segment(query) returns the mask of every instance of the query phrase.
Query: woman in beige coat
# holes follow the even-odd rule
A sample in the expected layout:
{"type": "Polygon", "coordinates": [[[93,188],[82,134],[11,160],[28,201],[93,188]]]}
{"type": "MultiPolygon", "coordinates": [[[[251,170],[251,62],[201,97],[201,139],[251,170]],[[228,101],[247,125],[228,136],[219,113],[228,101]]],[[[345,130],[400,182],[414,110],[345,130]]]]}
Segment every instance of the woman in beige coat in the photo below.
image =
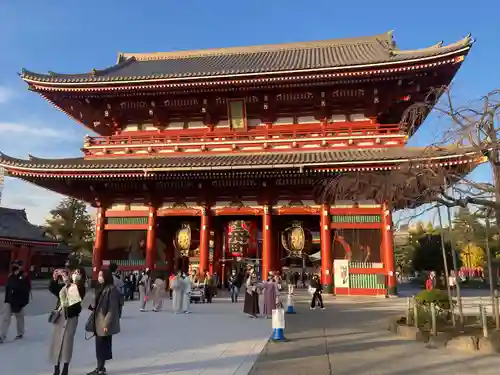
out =
{"type": "Polygon", "coordinates": [[[164,280],[159,273],[155,276],[152,289],[153,305],[153,311],[156,312],[160,311],[162,307],[163,301],[163,299],[165,295],[166,284],[164,280]]]}
{"type": "Polygon", "coordinates": [[[49,350],[50,359],[54,367],[54,375],[68,375],[69,371],[69,365],[72,358],[74,343],[74,338],[77,328],[80,314],[82,310],[82,301],[85,297],[84,274],[84,270],[76,269],[69,274],[64,270],[56,270],[53,275],[53,279],[49,286],[49,291],[58,298],[56,310],[53,321],[53,331],[51,343],[49,350]]]}

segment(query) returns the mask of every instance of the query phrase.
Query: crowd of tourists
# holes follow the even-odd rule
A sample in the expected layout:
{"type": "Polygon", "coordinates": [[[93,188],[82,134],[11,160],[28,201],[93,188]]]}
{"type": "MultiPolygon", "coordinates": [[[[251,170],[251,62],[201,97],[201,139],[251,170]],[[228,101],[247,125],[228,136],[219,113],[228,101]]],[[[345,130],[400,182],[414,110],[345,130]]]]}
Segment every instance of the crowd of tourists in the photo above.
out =
{"type": "MultiPolygon", "coordinates": [[[[49,291],[55,296],[57,301],[54,308],[49,315],[48,321],[52,326],[52,337],[49,349],[49,357],[54,367],[53,375],[68,375],[73,353],[74,339],[77,329],[80,315],[85,308],[90,309],[90,315],[84,327],[88,339],[94,338],[96,366],[88,375],[106,375],[106,362],[113,358],[113,336],[120,333],[120,320],[125,301],[139,299],[141,312],[148,311],[148,306],[151,301],[153,312],[161,311],[168,290],[174,314],[189,314],[192,300],[196,290],[202,299],[210,304],[219,287],[228,288],[232,303],[238,303],[240,292],[244,293],[243,312],[252,318],[263,317],[270,318],[274,309],[283,305],[280,299],[286,281],[289,294],[293,294],[299,280],[293,273],[287,272],[284,281],[279,273],[270,273],[266,280],[259,280],[255,270],[251,265],[245,270],[233,270],[222,284],[217,275],[206,271],[201,276],[195,271],[188,273],[178,271],[165,278],[163,273],[153,272],[148,269],[140,273],[136,272],[126,275],[121,275],[116,264],[111,263],[108,268],[99,272],[92,300],[88,306],[83,306],[88,287],[86,283],[87,277],[83,268],[71,267],[68,262],[65,267],[54,271],[49,286],[49,291]],[[262,294],[262,309],[259,303],[262,294]]],[[[24,309],[30,303],[31,285],[20,261],[14,261],[6,284],[5,303],[1,313],[0,330],[0,343],[4,343],[13,315],[16,319],[16,341],[24,337],[24,309]]],[[[311,310],[318,305],[323,309],[322,287],[318,277],[312,277],[309,288],[312,296],[311,310]]]]}

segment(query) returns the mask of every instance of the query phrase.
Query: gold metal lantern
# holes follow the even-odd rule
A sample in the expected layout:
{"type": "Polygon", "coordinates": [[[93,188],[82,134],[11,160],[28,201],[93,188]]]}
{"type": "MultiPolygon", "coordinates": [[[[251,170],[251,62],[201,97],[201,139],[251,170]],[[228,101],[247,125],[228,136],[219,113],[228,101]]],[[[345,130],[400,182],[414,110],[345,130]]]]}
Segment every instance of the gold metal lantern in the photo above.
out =
{"type": "Polygon", "coordinates": [[[303,227],[302,223],[298,221],[293,221],[290,226],[282,232],[281,239],[282,244],[285,249],[289,254],[290,257],[297,258],[302,258],[304,253],[305,254],[309,255],[312,249],[312,235],[309,229],[303,227]]]}

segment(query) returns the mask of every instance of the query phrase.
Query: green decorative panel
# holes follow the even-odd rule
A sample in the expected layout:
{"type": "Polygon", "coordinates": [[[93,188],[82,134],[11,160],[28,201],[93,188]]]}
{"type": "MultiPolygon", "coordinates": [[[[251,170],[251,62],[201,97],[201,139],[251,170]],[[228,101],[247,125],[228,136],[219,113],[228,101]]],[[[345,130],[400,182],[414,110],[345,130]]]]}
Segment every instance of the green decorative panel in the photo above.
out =
{"type": "Polygon", "coordinates": [[[145,260],[111,260],[108,262],[117,264],[119,266],[129,266],[127,267],[136,266],[141,267],[145,265],[145,260]]]}
{"type": "Polygon", "coordinates": [[[349,287],[353,289],[385,289],[385,279],[384,275],[376,274],[349,274],[349,287]]]}
{"type": "MultiPolygon", "coordinates": [[[[141,267],[145,266],[145,260],[109,260],[110,263],[114,263],[118,265],[120,267],[141,267]]],[[[165,266],[169,263],[165,261],[157,261],[155,266],[165,266]]]]}
{"type": "Polygon", "coordinates": [[[349,268],[383,268],[383,264],[378,262],[371,262],[353,261],[349,261],[349,268]]]}
{"type": "Polygon", "coordinates": [[[381,219],[380,215],[332,215],[331,220],[332,223],[349,223],[364,224],[377,223],[381,223],[381,219]]]}
{"type": "Polygon", "coordinates": [[[122,225],[139,225],[148,224],[148,217],[108,217],[105,224],[122,225]]]}

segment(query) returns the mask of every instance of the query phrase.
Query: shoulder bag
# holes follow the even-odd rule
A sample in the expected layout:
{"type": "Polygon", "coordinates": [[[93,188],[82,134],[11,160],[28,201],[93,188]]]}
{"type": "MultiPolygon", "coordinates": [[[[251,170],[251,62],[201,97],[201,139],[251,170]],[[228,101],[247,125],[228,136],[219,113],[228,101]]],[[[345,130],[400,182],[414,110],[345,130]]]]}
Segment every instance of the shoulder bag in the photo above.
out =
{"type": "Polygon", "coordinates": [[[57,323],[61,317],[62,312],[60,308],[56,308],[51,311],[48,318],[48,322],[52,324],[57,324],[57,323]]]}

